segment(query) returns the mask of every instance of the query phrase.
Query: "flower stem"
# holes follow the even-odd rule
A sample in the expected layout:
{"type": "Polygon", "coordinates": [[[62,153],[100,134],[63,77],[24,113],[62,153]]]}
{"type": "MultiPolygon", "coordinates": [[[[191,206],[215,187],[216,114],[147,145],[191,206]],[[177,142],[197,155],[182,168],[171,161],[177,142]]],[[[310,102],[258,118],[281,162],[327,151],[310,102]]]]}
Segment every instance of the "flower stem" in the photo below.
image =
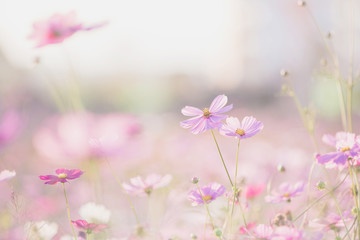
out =
{"type": "Polygon", "coordinates": [[[106,158],[105,160],[106,162],[111,171],[114,176],[116,180],[120,186],[126,197],[129,203],[131,209],[135,217],[137,225],[140,226],[140,222],[137,214],[133,204],[130,198],[130,197],[126,191],[123,187],[121,182],[119,178],[116,173],[112,167],[110,163],[106,158]]]}
{"type": "Polygon", "coordinates": [[[63,184],[63,190],[66,202],[67,210],[68,219],[73,233],[75,240],[77,240],[77,237],[72,223],[70,213],[68,201],[65,188],[65,183],[61,183],[63,184]]]}
{"type": "MultiPolygon", "coordinates": [[[[354,181],[354,176],[353,171],[350,160],[348,163],[349,165],[349,171],[352,183],[352,189],[354,197],[355,207],[356,205],[357,216],[358,220],[360,219],[359,204],[358,199],[357,197],[359,193],[358,192],[356,188],[356,183],[354,181]]],[[[360,240],[360,232],[359,221],[358,223],[358,234],[360,240]]]]}
{"type": "Polygon", "coordinates": [[[214,140],[217,147],[217,149],[219,153],[221,159],[226,172],[229,180],[232,187],[234,186],[228,171],[224,160],[221,152],[217,141],[213,131],[211,128],[211,132],[214,140]]]}

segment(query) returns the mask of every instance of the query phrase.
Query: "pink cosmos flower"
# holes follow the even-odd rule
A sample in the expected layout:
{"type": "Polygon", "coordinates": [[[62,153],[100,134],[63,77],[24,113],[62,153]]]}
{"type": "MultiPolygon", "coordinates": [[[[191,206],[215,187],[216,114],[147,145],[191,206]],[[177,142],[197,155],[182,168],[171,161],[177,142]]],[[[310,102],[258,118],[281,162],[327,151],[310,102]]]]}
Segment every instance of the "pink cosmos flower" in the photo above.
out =
{"type": "Polygon", "coordinates": [[[219,131],[222,135],[229,136],[234,136],[240,139],[248,138],[253,136],[257,133],[263,129],[263,123],[259,121],[256,120],[256,118],[245,116],[241,123],[240,123],[239,119],[234,117],[230,117],[226,119],[226,125],[222,125],[219,131]]]}
{"type": "Polygon", "coordinates": [[[168,186],[172,179],[172,176],[168,174],[164,176],[163,176],[156,174],[150,174],[144,180],[139,176],[130,179],[130,183],[124,183],[122,184],[124,188],[128,193],[136,195],[143,196],[150,195],[154,189],[162,188],[163,187],[168,186]]]}
{"type": "Polygon", "coordinates": [[[298,230],[298,229],[286,226],[279,226],[281,227],[277,227],[274,232],[273,237],[271,237],[271,240],[302,240],[303,238],[303,236],[302,231],[298,230]]]}
{"type": "Polygon", "coordinates": [[[77,221],[72,221],[73,225],[78,228],[78,229],[83,230],[89,234],[93,233],[98,233],[107,228],[108,228],[108,225],[104,224],[89,223],[85,220],[75,220],[77,221]]]}
{"type": "Polygon", "coordinates": [[[261,194],[265,188],[265,184],[259,184],[257,185],[250,185],[246,186],[245,190],[244,191],[246,200],[247,199],[251,199],[261,194]]]}
{"type": "Polygon", "coordinates": [[[266,202],[273,203],[278,203],[287,201],[290,202],[291,200],[291,198],[298,196],[304,190],[304,186],[305,186],[304,182],[299,182],[294,185],[290,185],[289,183],[283,183],[279,186],[278,191],[272,191],[271,195],[266,196],[265,198],[266,202]]]}
{"type": "Polygon", "coordinates": [[[105,23],[95,25],[90,27],[84,27],[83,24],[78,22],[76,18],[76,14],[73,10],[72,12],[65,14],[54,14],[48,19],[36,22],[33,25],[33,31],[29,38],[35,40],[37,43],[36,47],[42,47],[51,44],[55,44],[63,42],[67,38],[79,31],[86,31],[103,26],[105,23]]]}
{"type": "Polygon", "coordinates": [[[14,171],[4,170],[0,172],[0,182],[9,180],[10,179],[16,176],[16,172],[14,171]]]}
{"type": "Polygon", "coordinates": [[[48,181],[44,183],[47,184],[53,185],[59,182],[64,183],[69,181],[66,180],[70,180],[78,178],[84,173],[83,171],[76,169],[70,169],[72,170],[64,169],[57,169],[56,172],[57,175],[42,175],[38,177],[42,180],[48,181]]]}
{"type": "Polygon", "coordinates": [[[240,235],[241,234],[245,234],[248,233],[248,232],[256,227],[256,223],[254,222],[250,222],[249,224],[248,222],[246,226],[241,226],[239,230],[240,235]]]}
{"type": "Polygon", "coordinates": [[[206,186],[200,188],[201,194],[200,193],[198,189],[195,189],[189,192],[188,197],[189,200],[193,202],[192,205],[195,206],[200,204],[204,204],[204,202],[209,203],[216,199],[218,197],[224,194],[226,188],[222,185],[217,183],[211,183],[210,185],[206,186]]]}
{"type": "Polygon", "coordinates": [[[225,107],[227,100],[227,96],[223,95],[218,95],[212,102],[209,108],[205,108],[202,110],[198,108],[189,106],[184,107],[181,111],[183,115],[187,116],[191,116],[192,118],[181,122],[180,125],[184,128],[190,128],[191,133],[198,134],[210,129],[218,128],[222,125],[221,120],[225,119],[227,116],[222,114],[231,110],[233,106],[232,104],[225,107]]]}
{"type": "Polygon", "coordinates": [[[344,221],[347,223],[354,219],[350,210],[346,210],[342,212],[342,217],[339,215],[334,213],[330,213],[326,218],[316,219],[310,222],[311,226],[315,228],[319,229],[319,231],[328,231],[330,230],[339,231],[345,227],[344,225],[344,221]]]}
{"type": "Polygon", "coordinates": [[[323,136],[322,140],[327,144],[337,149],[336,151],[324,154],[317,154],[316,158],[319,164],[326,164],[327,167],[332,168],[338,165],[345,165],[345,164],[349,158],[354,158],[358,157],[360,150],[360,145],[358,140],[355,136],[355,134],[351,133],[343,132],[339,132],[334,136],[328,134],[323,136]]]}
{"type": "Polygon", "coordinates": [[[15,111],[11,110],[13,111],[10,111],[6,112],[1,121],[0,126],[0,148],[12,139],[18,132],[21,124],[19,114],[15,111]]]}
{"type": "Polygon", "coordinates": [[[265,224],[260,224],[253,230],[253,234],[255,237],[255,239],[259,239],[264,240],[272,239],[271,237],[274,231],[272,228],[272,227],[264,225],[265,224]]]}

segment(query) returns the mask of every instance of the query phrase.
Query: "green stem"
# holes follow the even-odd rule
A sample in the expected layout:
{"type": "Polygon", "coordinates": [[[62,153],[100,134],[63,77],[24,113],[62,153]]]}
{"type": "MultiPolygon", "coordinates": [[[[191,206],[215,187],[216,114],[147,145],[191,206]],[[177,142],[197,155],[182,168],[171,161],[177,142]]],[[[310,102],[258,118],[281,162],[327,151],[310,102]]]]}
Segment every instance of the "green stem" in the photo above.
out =
{"type": "Polygon", "coordinates": [[[124,188],[119,178],[116,173],[112,167],[110,163],[106,158],[105,160],[106,162],[111,171],[115,178],[117,182],[120,186],[126,197],[129,203],[131,209],[135,217],[137,225],[140,226],[140,222],[137,214],[133,204],[130,198],[130,197],[124,188]]]}
{"type": "Polygon", "coordinates": [[[68,200],[66,193],[65,187],[65,183],[61,183],[63,184],[63,190],[66,202],[67,212],[69,222],[74,236],[75,240],[77,240],[77,237],[72,223],[70,213],[69,207],[68,200]]]}
{"type": "MultiPolygon", "coordinates": [[[[351,163],[352,162],[348,161],[349,167],[349,171],[352,183],[352,189],[354,197],[354,200],[356,208],[357,214],[357,218],[360,219],[360,215],[358,199],[357,196],[358,196],[358,192],[356,188],[356,183],[354,181],[354,176],[352,168],[351,163]]],[[[359,222],[358,224],[358,234],[360,240],[360,231],[359,222]]]]}
{"type": "Polygon", "coordinates": [[[349,174],[346,174],[346,175],[342,181],[338,184],[331,190],[321,196],[317,199],[312,202],[309,206],[296,217],[294,218],[293,222],[295,222],[309,210],[316,204],[325,197],[331,193],[329,192],[333,192],[334,191],[342,185],[342,184],[346,179],[349,174]]]}
{"type": "Polygon", "coordinates": [[[211,128],[211,132],[214,140],[217,147],[217,149],[219,153],[221,159],[226,172],[229,180],[232,187],[234,186],[232,181],[231,179],[228,171],[224,160],[221,152],[217,141],[213,131],[211,128]]]}

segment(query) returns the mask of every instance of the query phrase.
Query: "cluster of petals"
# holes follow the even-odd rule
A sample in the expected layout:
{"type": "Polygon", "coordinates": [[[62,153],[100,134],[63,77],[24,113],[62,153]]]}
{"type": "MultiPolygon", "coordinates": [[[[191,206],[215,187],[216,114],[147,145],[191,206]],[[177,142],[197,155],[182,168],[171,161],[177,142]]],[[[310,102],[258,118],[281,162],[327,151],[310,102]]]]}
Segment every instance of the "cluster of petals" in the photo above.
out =
{"type": "Polygon", "coordinates": [[[39,176],[40,179],[46,181],[45,184],[48,184],[53,185],[59,182],[60,183],[64,183],[69,182],[66,180],[72,180],[80,177],[84,172],[80,170],[76,169],[70,169],[72,170],[64,169],[57,169],[56,172],[57,175],[43,175],[39,176]]]}
{"type": "Polygon", "coordinates": [[[247,116],[242,119],[241,123],[238,118],[234,117],[230,117],[226,119],[226,124],[222,125],[219,131],[222,135],[229,136],[233,136],[240,139],[248,138],[253,136],[263,129],[263,127],[264,127],[262,122],[258,121],[254,117],[250,116],[251,117],[247,116]]]}
{"type": "Polygon", "coordinates": [[[327,134],[322,137],[323,142],[330,146],[335,148],[336,150],[332,152],[324,154],[317,154],[316,159],[319,164],[325,164],[329,168],[333,168],[337,166],[342,166],[346,164],[348,159],[353,159],[357,160],[359,158],[360,148],[360,136],[356,137],[354,133],[342,132],[338,132],[335,136],[327,134]]]}
{"type": "Polygon", "coordinates": [[[304,182],[297,182],[294,186],[286,182],[281,184],[278,188],[278,190],[271,191],[271,195],[267,195],[265,198],[266,202],[273,203],[278,203],[287,201],[288,202],[292,200],[290,199],[299,195],[303,192],[305,186],[304,182]]]}
{"type": "Polygon", "coordinates": [[[299,230],[295,228],[287,226],[280,226],[275,228],[262,224],[257,225],[259,226],[254,227],[249,235],[253,238],[251,239],[272,240],[298,240],[303,239],[302,236],[303,236],[302,231],[299,230]]]}
{"type": "Polygon", "coordinates": [[[102,231],[107,228],[108,228],[108,225],[104,224],[89,223],[85,220],[75,220],[77,221],[72,221],[73,225],[79,229],[84,231],[88,233],[88,234],[93,233],[98,233],[102,231]]]}
{"type": "Polygon", "coordinates": [[[163,176],[156,174],[150,174],[144,179],[143,179],[139,176],[130,179],[130,183],[123,183],[122,185],[125,190],[126,191],[131,194],[135,195],[142,196],[150,195],[154,189],[165,187],[170,184],[171,180],[172,180],[172,176],[168,174],[164,176],[163,176]]]}
{"type": "Polygon", "coordinates": [[[206,131],[207,130],[218,128],[222,126],[221,120],[225,119],[228,116],[222,114],[232,110],[233,104],[226,106],[228,100],[227,96],[223,95],[218,95],[212,102],[209,108],[205,108],[202,110],[198,108],[189,106],[184,107],[181,111],[183,115],[187,116],[191,116],[192,118],[181,122],[180,125],[185,128],[190,128],[191,133],[198,134],[206,131]]]}
{"type": "Polygon", "coordinates": [[[49,18],[45,20],[38,21],[33,24],[33,31],[29,37],[31,39],[37,42],[36,47],[42,47],[51,44],[55,44],[63,42],[66,39],[74,34],[79,31],[88,31],[100,27],[104,25],[104,23],[95,25],[88,27],[83,26],[83,24],[78,22],[76,18],[77,18],[76,14],[73,10],[72,12],[65,14],[60,14],[58,13],[53,15],[49,18]]]}
{"type": "Polygon", "coordinates": [[[16,172],[14,171],[4,170],[0,172],[0,182],[9,180],[14,177],[16,176],[16,172]]]}
{"type": "Polygon", "coordinates": [[[334,213],[330,213],[327,217],[319,219],[315,219],[311,221],[309,225],[314,228],[318,229],[320,231],[329,231],[331,230],[338,231],[345,228],[344,221],[346,224],[351,222],[353,220],[353,216],[350,210],[347,210],[342,212],[342,216],[334,213]]]}
{"type": "Polygon", "coordinates": [[[204,202],[209,203],[213,201],[217,198],[223,195],[226,189],[223,185],[216,183],[212,183],[208,185],[203,187],[200,187],[200,193],[198,188],[190,191],[188,195],[188,199],[191,201],[193,206],[204,204],[204,202]]]}

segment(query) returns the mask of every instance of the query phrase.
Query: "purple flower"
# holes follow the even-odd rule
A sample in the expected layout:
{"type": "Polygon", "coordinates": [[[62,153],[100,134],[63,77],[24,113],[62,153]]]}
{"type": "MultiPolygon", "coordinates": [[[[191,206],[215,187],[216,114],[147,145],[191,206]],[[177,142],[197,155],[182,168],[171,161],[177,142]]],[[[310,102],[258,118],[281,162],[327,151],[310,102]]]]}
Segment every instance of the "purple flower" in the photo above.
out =
{"type": "Polygon", "coordinates": [[[327,167],[331,168],[337,165],[345,165],[348,159],[357,157],[360,151],[359,143],[357,141],[355,134],[351,133],[343,132],[338,132],[335,136],[329,135],[324,135],[322,139],[325,143],[337,149],[336,151],[324,154],[317,154],[316,158],[319,164],[326,164],[327,167]]]}
{"type": "Polygon", "coordinates": [[[156,174],[150,174],[144,180],[139,176],[130,179],[130,183],[124,183],[122,184],[124,188],[128,193],[136,195],[143,196],[149,195],[152,193],[153,189],[161,188],[166,186],[169,185],[170,181],[172,180],[172,176],[168,174],[164,176],[163,176],[156,174]]]}
{"type": "Polygon", "coordinates": [[[108,228],[108,225],[104,224],[101,224],[89,223],[85,220],[75,220],[77,221],[72,221],[73,225],[78,228],[78,229],[83,230],[87,232],[87,234],[91,234],[92,232],[97,233],[98,233],[107,228],[108,228]]]}
{"type": "Polygon", "coordinates": [[[225,190],[224,186],[217,183],[211,183],[210,185],[206,186],[200,188],[201,194],[200,193],[198,189],[195,189],[189,192],[188,197],[189,200],[193,202],[192,205],[195,206],[200,204],[204,204],[204,202],[209,203],[216,199],[218,197],[224,194],[225,190]]]}
{"type": "Polygon", "coordinates": [[[266,196],[265,198],[266,202],[274,203],[278,203],[288,201],[288,202],[291,201],[291,197],[292,198],[299,195],[304,189],[304,182],[299,182],[294,185],[290,185],[289,183],[283,183],[279,186],[278,191],[272,191],[271,195],[266,196]]]}
{"type": "Polygon", "coordinates": [[[257,118],[245,116],[247,117],[244,117],[241,123],[240,122],[238,118],[232,117],[227,118],[226,121],[227,124],[221,126],[220,131],[221,134],[227,136],[234,136],[240,139],[248,138],[253,136],[257,133],[263,129],[263,123],[259,121],[255,120],[257,118]]]}
{"type": "Polygon", "coordinates": [[[188,116],[194,117],[187,120],[181,122],[180,125],[185,128],[190,128],[191,133],[198,134],[210,129],[218,128],[223,124],[219,122],[227,117],[227,115],[220,115],[231,110],[233,106],[232,104],[225,107],[227,100],[227,96],[223,95],[218,95],[212,102],[209,108],[205,108],[202,110],[198,108],[189,106],[184,107],[181,111],[183,115],[188,116]]]}
{"type": "Polygon", "coordinates": [[[78,178],[84,173],[83,171],[76,169],[70,169],[72,170],[64,169],[57,169],[56,172],[57,175],[42,175],[38,177],[42,180],[48,181],[44,183],[47,184],[53,185],[59,182],[64,183],[69,181],[66,180],[70,180],[78,178]]]}

